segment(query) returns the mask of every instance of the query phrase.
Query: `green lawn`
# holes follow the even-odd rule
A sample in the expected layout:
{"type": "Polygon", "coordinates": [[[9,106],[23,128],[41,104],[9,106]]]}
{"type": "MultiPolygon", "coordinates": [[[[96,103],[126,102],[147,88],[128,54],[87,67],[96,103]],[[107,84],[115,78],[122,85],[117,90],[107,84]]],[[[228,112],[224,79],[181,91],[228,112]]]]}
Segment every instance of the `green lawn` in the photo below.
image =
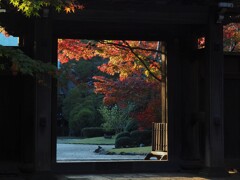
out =
{"type": "Polygon", "coordinates": [[[115,143],[115,136],[110,139],[107,139],[103,137],[86,138],[81,138],[83,139],[77,138],[58,138],[57,141],[58,143],[63,144],[84,144],[101,145],[114,145],[115,143]]]}

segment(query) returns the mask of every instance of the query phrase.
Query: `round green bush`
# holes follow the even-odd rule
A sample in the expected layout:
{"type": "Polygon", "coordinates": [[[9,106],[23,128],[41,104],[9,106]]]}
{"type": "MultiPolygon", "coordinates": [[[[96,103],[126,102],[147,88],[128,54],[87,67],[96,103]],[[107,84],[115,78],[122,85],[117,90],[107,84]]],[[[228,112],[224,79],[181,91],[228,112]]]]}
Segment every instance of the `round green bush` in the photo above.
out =
{"type": "Polygon", "coordinates": [[[118,139],[122,137],[130,137],[130,133],[128,132],[124,132],[126,131],[119,133],[117,134],[115,139],[117,140],[118,139]]]}
{"type": "Polygon", "coordinates": [[[121,137],[117,139],[116,138],[115,144],[115,148],[121,148],[132,147],[133,146],[133,142],[131,138],[129,137],[124,136],[126,137],[121,137]]]}
{"type": "Polygon", "coordinates": [[[136,120],[132,120],[128,122],[125,128],[125,132],[126,131],[130,132],[138,129],[138,121],[136,120]]]}
{"type": "Polygon", "coordinates": [[[104,135],[104,131],[103,128],[99,127],[85,127],[87,128],[83,128],[81,132],[82,136],[86,138],[96,137],[100,137],[104,135]]]}
{"type": "Polygon", "coordinates": [[[135,146],[139,146],[140,144],[144,144],[145,146],[150,145],[151,145],[152,136],[152,132],[149,130],[144,130],[142,131],[138,130],[134,130],[136,131],[132,131],[130,134],[130,138],[131,137],[135,146]]]}
{"type": "Polygon", "coordinates": [[[71,111],[70,115],[69,124],[70,131],[74,132],[73,135],[81,135],[81,130],[86,127],[91,127],[95,124],[94,121],[95,116],[93,111],[90,109],[86,107],[85,108],[81,108],[77,106],[71,111]]]}

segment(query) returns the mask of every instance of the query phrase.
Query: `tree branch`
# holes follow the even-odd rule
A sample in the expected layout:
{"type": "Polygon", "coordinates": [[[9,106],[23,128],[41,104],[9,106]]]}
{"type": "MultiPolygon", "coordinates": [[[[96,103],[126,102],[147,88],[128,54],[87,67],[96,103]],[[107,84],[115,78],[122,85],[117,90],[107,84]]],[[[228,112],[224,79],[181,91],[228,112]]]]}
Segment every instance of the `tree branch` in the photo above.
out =
{"type": "MultiPolygon", "coordinates": [[[[155,54],[160,53],[163,51],[151,49],[147,49],[138,47],[133,47],[128,44],[130,46],[122,45],[124,44],[110,43],[106,43],[103,41],[98,41],[99,43],[111,45],[115,47],[120,49],[127,50],[131,48],[133,50],[145,50],[155,52],[157,53],[155,54]]],[[[148,57],[145,57],[145,61],[146,59],[150,64],[151,62],[149,61],[157,61],[154,59],[152,59],[148,57]]],[[[156,67],[160,72],[161,70],[161,69],[157,67],[156,67]]],[[[139,58],[141,57],[136,57],[139,58]]],[[[165,52],[164,54],[166,54],[165,52]]]]}
{"type": "Polygon", "coordinates": [[[133,53],[136,58],[140,61],[147,70],[151,76],[155,79],[160,82],[161,82],[163,81],[159,78],[153,73],[151,71],[145,63],[144,60],[139,57],[137,53],[134,52],[134,48],[133,50],[132,47],[125,41],[123,41],[127,46],[131,52],[132,53],[133,53]]]}
{"type": "MultiPolygon", "coordinates": [[[[130,46],[131,48],[133,50],[140,50],[154,52],[164,54],[166,55],[166,53],[159,50],[154,49],[150,49],[146,48],[136,47],[137,46],[133,47],[131,46],[128,44],[129,46],[124,45],[123,44],[111,43],[111,42],[97,41],[103,44],[106,44],[115,46],[123,49],[127,48],[128,50],[129,47],[130,46]]],[[[127,42],[125,41],[124,41],[122,42],[127,42]]]]}

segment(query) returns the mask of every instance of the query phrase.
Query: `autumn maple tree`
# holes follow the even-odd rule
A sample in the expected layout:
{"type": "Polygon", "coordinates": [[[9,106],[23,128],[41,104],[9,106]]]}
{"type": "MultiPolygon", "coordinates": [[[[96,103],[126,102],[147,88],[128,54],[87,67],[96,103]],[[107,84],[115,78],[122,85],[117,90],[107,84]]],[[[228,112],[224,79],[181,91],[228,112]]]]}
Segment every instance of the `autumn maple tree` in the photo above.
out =
{"type": "Polygon", "coordinates": [[[240,50],[240,24],[238,23],[231,23],[224,26],[223,27],[223,41],[224,51],[229,52],[239,52],[240,50]]]}
{"type": "Polygon", "coordinates": [[[104,95],[103,101],[105,105],[112,105],[116,104],[120,107],[127,107],[128,102],[134,103],[136,107],[135,111],[132,115],[138,120],[141,126],[139,127],[145,127],[151,128],[151,122],[157,122],[161,119],[160,114],[161,116],[161,110],[160,112],[161,106],[161,84],[155,81],[149,82],[139,77],[129,77],[123,80],[113,80],[108,78],[102,77],[93,77],[99,81],[94,83],[95,87],[95,91],[104,95]]]}
{"type": "Polygon", "coordinates": [[[127,103],[134,103],[137,107],[135,112],[131,115],[135,118],[139,120],[140,126],[148,127],[154,121],[159,121],[161,110],[160,112],[161,102],[160,89],[164,74],[161,68],[161,60],[160,56],[163,52],[160,51],[160,42],[154,41],[155,42],[147,41],[132,41],[114,40],[94,41],[67,39],[60,39],[58,42],[58,58],[61,63],[65,63],[69,61],[69,59],[84,60],[90,60],[94,57],[100,57],[108,62],[99,65],[97,68],[108,76],[93,76],[95,89],[95,92],[104,95],[103,101],[105,105],[112,106],[117,105],[123,108],[127,106],[127,103]]]}
{"type": "Polygon", "coordinates": [[[67,13],[74,12],[76,11],[74,10],[80,10],[84,8],[85,7],[76,0],[39,0],[35,1],[31,0],[0,0],[0,7],[9,8],[13,7],[17,9],[16,10],[21,12],[25,15],[29,17],[32,16],[37,16],[41,15],[38,13],[44,8],[52,8],[56,10],[57,12],[64,11],[67,13]]]}
{"type": "Polygon", "coordinates": [[[61,63],[67,62],[71,59],[79,60],[81,58],[88,60],[95,56],[99,56],[105,59],[108,59],[108,63],[105,63],[99,66],[99,70],[113,76],[114,75],[118,74],[120,81],[124,79],[131,76],[139,76],[143,75],[149,80],[154,79],[160,82],[163,75],[161,70],[160,63],[159,54],[162,53],[158,48],[160,42],[134,41],[116,41],[111,40],[99,41],[73,40],[75,39],[60,39],[58,42],[58,58],[61,63]]]}

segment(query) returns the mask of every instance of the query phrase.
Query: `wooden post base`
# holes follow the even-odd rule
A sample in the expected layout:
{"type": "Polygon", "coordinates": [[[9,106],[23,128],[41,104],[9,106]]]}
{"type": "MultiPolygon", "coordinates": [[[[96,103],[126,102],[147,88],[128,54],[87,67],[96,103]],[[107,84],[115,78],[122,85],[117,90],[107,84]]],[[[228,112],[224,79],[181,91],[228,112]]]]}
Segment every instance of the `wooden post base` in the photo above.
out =
{"type": "Polygon", "coordinates": [[[153,157],[155,157],[159,160],[167,160],[167,152],[154,151],[150,151],[152,152],[148,153],[144,160],[149,160],[153,157]]]}

